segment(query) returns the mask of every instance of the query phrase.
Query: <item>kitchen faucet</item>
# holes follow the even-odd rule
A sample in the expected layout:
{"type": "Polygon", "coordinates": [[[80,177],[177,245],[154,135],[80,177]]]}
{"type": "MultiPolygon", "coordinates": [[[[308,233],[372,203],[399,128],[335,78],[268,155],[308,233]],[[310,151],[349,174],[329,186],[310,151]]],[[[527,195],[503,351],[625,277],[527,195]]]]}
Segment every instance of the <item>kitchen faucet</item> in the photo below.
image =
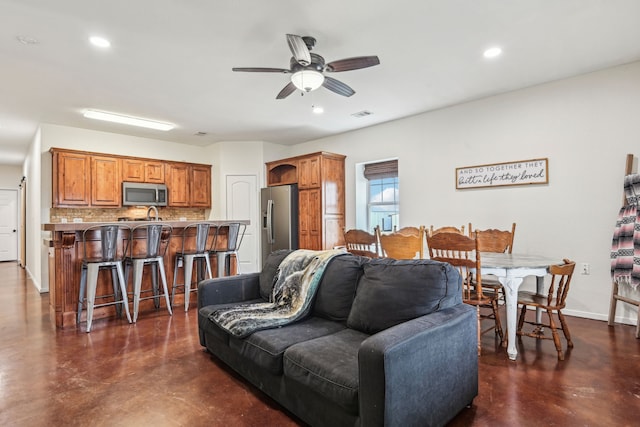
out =
{"type": "Polygon", "coordinates": [[[151,220],[151,216],[150,215],[153,210],[154,214],[154,221],[158,221],[158,210],[156,206],[152,205],[148,208],[147,213],[147,220],[149,221],[151,220]]]}

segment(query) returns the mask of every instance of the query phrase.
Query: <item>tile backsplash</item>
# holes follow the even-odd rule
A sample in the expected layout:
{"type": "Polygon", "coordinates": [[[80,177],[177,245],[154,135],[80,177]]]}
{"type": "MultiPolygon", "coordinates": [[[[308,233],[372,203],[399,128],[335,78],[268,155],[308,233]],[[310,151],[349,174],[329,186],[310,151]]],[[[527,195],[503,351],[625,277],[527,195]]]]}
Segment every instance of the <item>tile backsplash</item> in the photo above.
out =
{"type": "MultiPolygon", "coordinates": [[[[121,218],[128,218],[132,219],[141,218],[146,218],[147,212],[147,207],[125,207],[121,208],[50,208],[50,223],[74,222],[74,219],[80,218],[84,222],[114,222],[121,218]]],[[[188,221],[201,220],[205,220],[205,209],[197,208],[178,208],[158,207],[158,216],[165,221],[178,221],[184,218],[188,221]]]]}

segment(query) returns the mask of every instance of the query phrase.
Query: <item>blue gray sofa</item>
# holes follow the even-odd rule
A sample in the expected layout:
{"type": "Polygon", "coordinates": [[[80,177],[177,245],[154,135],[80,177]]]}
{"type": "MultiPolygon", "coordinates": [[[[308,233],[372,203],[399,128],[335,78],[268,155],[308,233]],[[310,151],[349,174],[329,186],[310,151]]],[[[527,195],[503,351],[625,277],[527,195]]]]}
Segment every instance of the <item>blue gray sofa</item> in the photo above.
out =
{"type": "Polygon", "coordinates": [[[244,338],[228,334],[209,318],[215,309],[241,303],[265,302],[269,299],[277,266],[290,251],[277,251],[270,255],[261,272],[201,281],[198,287],[198,315],[200,343],[211,353],[302,420],[313,426],[438,426],[446,424],[461,410],[471,404],[478,391],[477,323],[475,310],[461,301],[461,280],[457,270],[447,264],[428,260],[371,259],[348,254],[334,257],[324,271],[310,314],[301,321],[281,327],[258,331],[244,338]]]}

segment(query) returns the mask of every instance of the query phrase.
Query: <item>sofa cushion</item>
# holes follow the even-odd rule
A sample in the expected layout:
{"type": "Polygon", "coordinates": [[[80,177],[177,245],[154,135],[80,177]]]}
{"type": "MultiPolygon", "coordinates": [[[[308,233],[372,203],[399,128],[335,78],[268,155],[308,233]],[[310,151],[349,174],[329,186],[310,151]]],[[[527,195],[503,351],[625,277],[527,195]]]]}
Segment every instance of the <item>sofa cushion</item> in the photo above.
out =
{"type": "Polygon", "coordinates": [[[367,333],[372,334],[417,317],[457,304],[461,302],[461,280],[458,271],[449,264],[430,260],[409,260],[375,259],[364,265],[363,275],[359,282],[354,301],[347,323],[348,327],[367,333]]]}
{"type": "Polygon", "coordinates": [[[238,338],[230,335],[229,346],[238,352],[245,358],[250,360],[274,374],[279,376],[283,371],[283,354],[287,348],[294,344],[311,339],[334,333],[345,328],[342,324],[317,317],[309,317],[304,320],[286,326],[258,331],[245,338],[238,338]]]}
{"type": "Polygon", "coordinates": [[[235,303],[210,305],[200,308],[198,317],[199,327],[223,343],[228,345],[229,334],[209,319],[209,315],[214,311],[218,309],[232,307],[236,305],[243,304],[259,303],[264,302],[262,299],[257,299],[253,300],[248,300],[235,303]]]}
{"type": "Polygon", "coordinates": [[[355,295],[356,287],[359,279],[362,274],[362,265],[367,262],[368,258],[357,256],[350,254],[346,254],[334,258],[326,268],[315,298],[313,314],[332,320],[341,321],[346,321],[348,317],[355,295]]]}
{"type": "Polygon", "coordinates": [[[287,378],[297,382],[334,402],[353,414],[358,414],[358,386],[359,382],[358,359],[358,352],[360,345],[369,335],[350,329],[346,329],[330,335],[296,344],[287,349],[284,355],[284,374],[287,378]]]}
{"type": "Polygon", "coordinates": [[[265,300],[270,301],[271,296],[274,283],[274,277],[279,266],[286,256],[294,251],[290,249],[280,249],[282,250],[277,250],[269,254],[263,265],[263,267],[259,277],[260,296],[265,300]]]}

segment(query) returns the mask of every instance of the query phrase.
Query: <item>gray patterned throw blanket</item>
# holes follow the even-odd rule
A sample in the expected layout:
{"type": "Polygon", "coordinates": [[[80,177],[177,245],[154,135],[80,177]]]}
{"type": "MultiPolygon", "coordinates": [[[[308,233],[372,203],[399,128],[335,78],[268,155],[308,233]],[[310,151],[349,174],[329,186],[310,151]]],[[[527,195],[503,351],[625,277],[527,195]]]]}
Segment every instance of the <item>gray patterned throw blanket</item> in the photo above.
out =
{"type": "Polygon", "coordinates": [[[345,253],[344,250],[310,251],[312,250],[296,250],[287,256],[280,265],[274,278],[275,283],[271,295],[270,302],[265,303],[245,304],[217,310],[209,314],[209,319],[228,332],[241,338],[247,336],[256,331],[282,326],[296,321],[307,315],[326,266],[333,257],[345,253]]]}

